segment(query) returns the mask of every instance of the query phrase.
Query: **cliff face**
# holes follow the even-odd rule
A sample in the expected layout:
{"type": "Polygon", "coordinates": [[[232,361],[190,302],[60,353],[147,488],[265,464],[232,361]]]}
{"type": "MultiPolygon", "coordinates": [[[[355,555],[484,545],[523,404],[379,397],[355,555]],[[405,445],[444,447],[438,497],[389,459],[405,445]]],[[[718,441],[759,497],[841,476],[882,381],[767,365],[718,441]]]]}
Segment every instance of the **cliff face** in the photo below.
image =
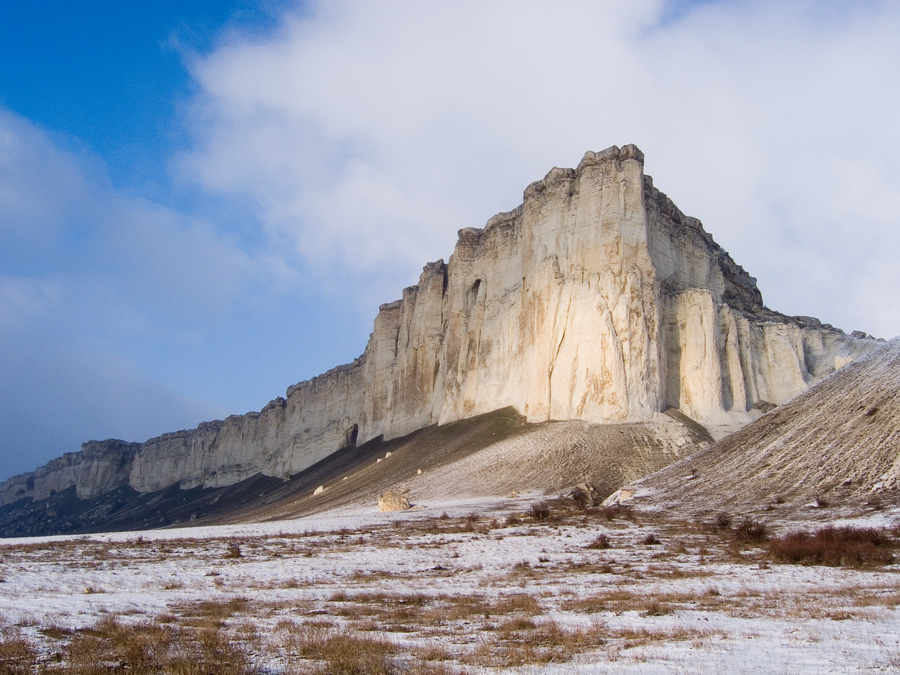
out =
{"type": "MultiPolygon", "coordinates": [[[[394,438],[435,423],[446,423],[512,405],[531,422],[568,419],[602,423],[647,421],[671,406],[720,434],[737,428],[759,414],[753,409],[782,403],[874,346],[875,340],[854,338],[812,319],[789,318],[765,309],[754,280],[709,237],[698,220],[684,216],[643,172],[643,155],[634,145],[587,154],[576,169],[555,169],[525,190],[522,206],[491,218],[484,229],[463,228],[450,261],[426,264],[418,284],[404,290],[402,300],[382,305],[364,354],[356,361],[292,387],[263,410],[148,440],[135,453],[128,478],[133,488],[146,493],[179,482],[183,487],[228,485],[258,473],[285,479],[342,447],[378,437],[394,438]]],[[[4,504],[20,492],[16,477],[0,488],[4,504]]]]}
{"type": "Polygon", "coordinates": [[[141,443],[129,443],[117,440],[101,441],[92,441],[82,444],[80,453],[67,453],[30,473],[13,477],[0,486],[0,504],[6,504],[27,497],[37,501],[75,485],[77,497],[90,498],[104,493],[129,482],[135,456],[140,447],[141,443]]]}

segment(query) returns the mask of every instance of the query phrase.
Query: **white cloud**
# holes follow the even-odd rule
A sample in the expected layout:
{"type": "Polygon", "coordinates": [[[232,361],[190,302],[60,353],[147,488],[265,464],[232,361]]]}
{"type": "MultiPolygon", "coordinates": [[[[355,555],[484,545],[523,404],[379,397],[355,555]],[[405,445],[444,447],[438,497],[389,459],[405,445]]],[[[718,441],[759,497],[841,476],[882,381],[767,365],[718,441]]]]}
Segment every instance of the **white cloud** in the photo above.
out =
{"type": "Polygon", "coordinates": [[[59,148],[48,135],[18,116],[0,108],[0,205],[2,209],[0,228],[7,246],[43,247],[58,236],[61,227],[71,219],[70,213],[89,211],[89,179],[87,175],[93,168],[87,158],[59,148]]]}
{"type": "Polygon", "coordinates": [[[900,308],[894,291],[900,279],[889,256],[900,244],[895,217],[900,184],[900,127],[893,118],[900,95],[891,85],[900,66],[900,11],[895,3],[723,2],[692,5],[658,2],[359,2],[319,3],[304,14],[287,14],[272,36],[244,38],[234,33],[213,53],[192,57],[191,68],[200,90],[189,114],[196,145],[179,163],[180,171],[209,189],[248,196],[258,203],[271,245],[290,265],[311,265],[320,278],[339,276],[342,292],[372,303],[394,298],[425,261],[449,255],[459,227],[480,225],[496,212],[516,207],[524,187],[555,165],[574,166],[586,150],[635,141],[647,153],[647,170],[683,210],[702,219],[710,231],[759,280],[769,306],[786,312],[813,314],[839,325],[889,335],[900,333],[900,308]]]}
{"type": "Polygon", "coordinates": [[[214,331],[213,327],[228,320],[233,303],[245,302],[258,285],[266,288],[271,275],[265,260],[250,257],[208,223],[112,190],[98,158],[67,148],[39,128],[5,110],[0,112],[0,292],[0,478],[35,466],[92,438],[117,436],[136,441],[227,412],[215,397],[205,400],[174,388],[172,372],[157,372],[161,353],[214,331]]]}
{"type": "Polygon", "coordinates": [[[231,302],[265,277],[266,282],[283,273],[261,257],[251,257],[241,247],[207,221],[113,189],[98,158],[61,147],[57,141],[27,121],[0,108],[0,233],[4,240],[0,261],[8,275],[2,288],[5,303],[19,302],[16,315],[54,288],[81,311],[83,320],[91,320],[111,309],[144,312],[149,320],[181,321],[207,320],[226,311],[231,302]]]}

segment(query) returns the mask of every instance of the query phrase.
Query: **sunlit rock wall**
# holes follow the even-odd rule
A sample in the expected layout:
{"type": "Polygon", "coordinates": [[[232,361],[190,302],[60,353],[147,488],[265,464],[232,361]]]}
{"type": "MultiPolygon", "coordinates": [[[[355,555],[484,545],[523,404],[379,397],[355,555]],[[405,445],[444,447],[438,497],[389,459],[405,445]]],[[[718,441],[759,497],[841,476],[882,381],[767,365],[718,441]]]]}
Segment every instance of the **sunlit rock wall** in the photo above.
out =
{"type": "MultiPolygon", "coordinates": [[[[721,434],[739,427],[773,404],[778,405],[876,345],[873,339],[852,337],[810,318],[789,318],[764,308],[755,281],[711,239],[698,220],[683,215],[643,172],[643,154],[632,145],[587,153],[577,169],[555,169],[525,190],[522,206],[491,218],[483,229],[464,228],[449,262],[427,263],[417,285],[405,289],[400,300],[382,305],[364,354],[354,362],[297,385],[259,411],[148,440],[135,453],[128,480],[138,491],[153,491],[178,482],[184,487],[227,485],[259,473],[287,478],[341,448],[377,437],[397,437],[434,423],[445,423],[512,405],[531,422],[570,419],[601,423],[647,421],[671,406],[721,434]]],[[[77,471],[59,468],[42,486],[80,480],[79,494],[94,493],[123,473],[98,474],[97,488],[86,485],[77,471]]]]}

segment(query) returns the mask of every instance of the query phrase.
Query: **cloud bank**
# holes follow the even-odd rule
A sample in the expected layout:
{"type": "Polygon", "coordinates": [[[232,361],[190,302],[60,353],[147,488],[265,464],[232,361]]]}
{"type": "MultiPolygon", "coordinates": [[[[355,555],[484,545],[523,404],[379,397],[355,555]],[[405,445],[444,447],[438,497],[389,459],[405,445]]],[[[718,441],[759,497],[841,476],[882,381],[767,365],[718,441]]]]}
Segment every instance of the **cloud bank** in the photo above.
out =
{"type": "Polygon", "coordinates": [[[480,225],[495,213],[518,205],[522,189],[553,166],[575,166],[586,150],[635,142],[647,153],[647,170],[687,213],[700,218],[737,261],[758,277],[768,305],[787,313],[813,314],[842,327],[891,336],[900,333],[897,269],[887,252],[900,245],[896,219],[900,198],[900,127],[893,118],[900,95],[890,84],[900,65],[900,11],[896,3],[778,2],[501,2],[319,2],[285,15],[277,31],[263,39],[232,34],[215,51],[189,59],[199,91],[188,117],[196,143],[177,166],[206,190],[243,195],[257,203],[267,236],[321,279],[336,275],[369,302],[397,297],[401,285],[414,281],[420,264],[450,254],[457,228],[480,225]]]}

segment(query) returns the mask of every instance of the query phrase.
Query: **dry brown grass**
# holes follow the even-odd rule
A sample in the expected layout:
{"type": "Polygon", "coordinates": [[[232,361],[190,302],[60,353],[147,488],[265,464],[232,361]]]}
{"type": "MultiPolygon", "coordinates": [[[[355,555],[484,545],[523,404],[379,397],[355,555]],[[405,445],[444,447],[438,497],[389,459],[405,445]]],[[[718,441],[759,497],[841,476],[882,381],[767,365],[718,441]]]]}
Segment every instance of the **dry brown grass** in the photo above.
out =
{"type": "MultiPolygon", "coordinates": [[[[196,623],[206,621],[223,622],[238,614],[248,610],[250,603],[245,597],[232,597],[219,600],[206,600],[174,606],[172,609],[179,612],[181,616],[196,623]]],[[[254,611],[258,611],[258,607],[254,607],[254,611]]]]}
{"type": "Polygon", "coordinates": [[[890,565],[894,560],[893,549],[895,544],[885,532],[872,528],[834,527],[829,525],[815,532],[799,531],[790,532],[770,542],[768,551],[776,561],[797,564],[860,567],[890,565]]]}
{"type": "Polygon", "coordinates": [[[288,656],[290,672],[307,675],[461,675],[462,671],[441,662],[452,659],[451,653],[433,645],[411,651],[412,660],[396,658],[401,650],[398,645],[386,639],[361,634],[355,630],[335,629],[317,624],[282,624],[280,630],[288,656]]]}
{"type": "Polygon", "coordinates": [[[513,614],[536,616],[542,613],[541,605],[533,596],[523,593],[503,594],[492,601],[482,594],[443,594],[430,596],[422,594],[399,594],[370,591],[351,594],[341,590],[333,593],[323,609],[330,615],[352,622],[356,630],[373,630],[384,628],[396,632],[422,632],[433,633],[461,622],[513,614]]]}
{"type": "Polygon", "coordinates": [[[76,631],[67,631],[56,634],[56,658],[49,663],[41,662],[36,651],[18,649],[14,656],[14,667],[4,666],[0,673],[40,673],[74,675],[102,675],[123,672],[145,675],[164,673],[170,675],[199,675],[205,673],[220,673],[224,675],[247,675],[257,672],[238,642],[233,640],[213,624],[200,629],[193,629],[175,625],[144,622],[131,625],[123,623],[114,616],[106,615],[89,628],[76,631]]]}
{"type": "Polygon", "coordinates": [[[559,605],[561,609],[578,613],[597,614],[604,612],[619,614],[630,611],[636,612],[643,616],[660,616],[680,610],[719,610],[728,601],[719,595],[718,591],[711,593],[649,591],[636,587],[634,588],[611,588],[600,593],[566,600],[559,605]]]}
{"type": "MultiPolygon", "coordinates": [[[[900,605],[891,569],[826,573],[855,575],[859,587],[832,583],[807,590],[768,587],[765,570],[781,537],[767,540],[768,529],[751,519],[712,518],[709,512],[687,520],[667,519],[664,515],[582,505],[574,497],[547,501],[549,514],[541,520],[526,512],[501,520],[490,515],[419,519],[386,527],[267,538],[220,538],[203,542],[129,542],[114,549],[87,541],[34,548],[36,558],[76,567],[80,558],[103,569],[154,561],[170,564],[189,557],[200,559],[201,583],[217,597],[226,589],[211,587],[218,582],[252,596],[183,601],[194,592],[193,584],[174,575],[163,582],[174,599],[162,614],[142,620],[134,615],[108,619],[80,631],[35,623],[0,640],[0,675],[4,673],[148,673],[253,673],[255,658],[288,675],[347,673],[456,675],[466,668],[540,668],[543,663],[564,663],[585,652],[614,661],[635,647],[677,640],[704,641],[711,633],[677,626],[693,612],[712,612],[752,619],[862,621],[885,616],[900,605]],[[435,548],[431,562],[395,567],[365,556],[336,574],[310,579],[299,556],[313,551],[323,557],[361,549],[406,551],[435,548]],[[469,541],[482,551],[484,542],[505,539],[506,555],[501,563],[473,561],[469,541]],[[256,562],[283,557],[283,575],[254,577],[249,571],[256,562]],[[241,557],[222,560],[233,545],[239,546],[241,557]],[[739,589],[725,576],[747,579],[739,589]],[[563,624],[548,620],[569,613],[563,624]],[[614,537],[615,549],[604,552],[614,537]]],[[[79,599],[83,602],[109,602],[121,590],[114,577],[92,575],[89,582],[103,585],[108,595],[79,599]]],[[[885,551],[896,545],[896,534],[884,531],[885,551]]],[[[11,551],[4,563],[22,559],[21,551],[11,551]]]]}
{"type": "Polygon", "coordinates": [[[243,557],[243,553],[240,544],[236,542],[231,542],[228,546],[223,556],[226,559],[235,559],[243,557]]]}
{"type": "Polygon", "coordinates": [[[7,675],[25,675],[33,672],[31,665],[36,661],[37,653],[32,644],[16,630],[12,628],[5,628],[0,631],[0,673],[7,675]]]}
{"type": "Polygon", "coordinates": [[[463,662],[475,666],[493,668],[515,668],[533,664],[562,663],[570,661],[578,654],[602,649],[618,651],[655,642],[701,639],[713,635],[713,631],[701,631],[685,628],[662,629],[642,628],[628,628],[612,629],[602,622],[597,621],[584,628],[567,628],[554,621],[535,622],[529,619],[513,619],[502,622],[492,632],[483,634],[475,649],[460,657],[463,662]]]}

